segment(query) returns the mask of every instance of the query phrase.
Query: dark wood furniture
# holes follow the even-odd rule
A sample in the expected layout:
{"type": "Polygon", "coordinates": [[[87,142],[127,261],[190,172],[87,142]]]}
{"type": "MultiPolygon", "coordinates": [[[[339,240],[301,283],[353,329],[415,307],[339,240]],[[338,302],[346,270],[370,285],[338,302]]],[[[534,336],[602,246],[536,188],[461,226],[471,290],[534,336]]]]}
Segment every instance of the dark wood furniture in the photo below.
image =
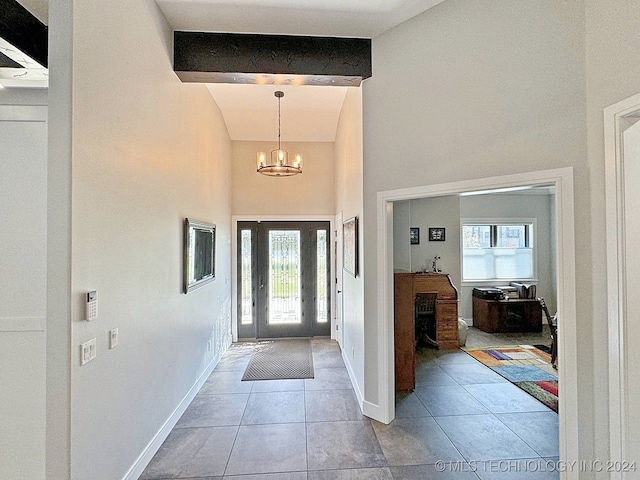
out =
{"type": "Polygon", "coordinates": [[[557,355],[558,351],[557,336],[557,316],[551,317],[545,302],[544,298],[538,298],[542,309],[547,319],[548,324],[550,329],[551,339],[550,356],[551,354],[551,364],[553,368],[557,368],[557,355]]]}
{"type": "Polygon", "coordinates": [[[416,316],[415,307],[417,294],[424,293],[436,293],[435,311],[436,331],[435,340],[441,349],[448,349],[459,348],[458,339],[458,293],[447,274],[396,272],[394,276],[394,334],[395,356],[395,375],[396,391],[412,391],[415,387],[415,320],[416,316]]]}
{"type": "Polygon", "coordinates": [[[536,299],[524,299],[490,300],[478,298],[473,296],[473,326],[483,331],[490,333],[529,332],[538,332],[542,331],[542,312],[540,302],[536,299]]]}

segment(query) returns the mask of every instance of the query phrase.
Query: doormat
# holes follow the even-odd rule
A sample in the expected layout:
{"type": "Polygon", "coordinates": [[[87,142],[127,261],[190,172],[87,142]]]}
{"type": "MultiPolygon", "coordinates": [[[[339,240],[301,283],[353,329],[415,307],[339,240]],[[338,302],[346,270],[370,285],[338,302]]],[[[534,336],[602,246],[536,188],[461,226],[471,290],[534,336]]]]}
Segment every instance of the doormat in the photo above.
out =
{"type": "Polygon", "coordinates": [[[558,409],[558,382],[557,371],[551,366],[549,354],[531,345],[516,345],[514,346],[484,347],[478,348],[462,348],[465,352],[532,396],[557,413],[558,409]]]}
{"type": "Polygon", "coordinates": [[[314,378],[311,344],[310,339],[288,339],[284,340],[275,340],[261,341],[256,344],[249,363],[242,378],[243,381],[252,380],[301,379],[314,378]]]}

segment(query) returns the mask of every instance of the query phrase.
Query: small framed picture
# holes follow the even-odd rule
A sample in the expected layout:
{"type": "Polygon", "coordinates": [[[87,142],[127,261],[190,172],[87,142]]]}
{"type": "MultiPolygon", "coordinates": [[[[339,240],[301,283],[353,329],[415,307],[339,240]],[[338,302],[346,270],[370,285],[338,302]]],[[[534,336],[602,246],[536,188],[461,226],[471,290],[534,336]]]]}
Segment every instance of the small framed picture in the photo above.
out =
{"type": "Polygon", "coordinates": [[[429,230],[429,241],[445,241],[445,228],[441,227],[430,227],[429,230]]]}
{"type": "Polygon", "coordinates": [[[410,230],[410,244],[412,245],[416,245],[420,244],[420,229],[417,227],[411,227],[410,230]]]}

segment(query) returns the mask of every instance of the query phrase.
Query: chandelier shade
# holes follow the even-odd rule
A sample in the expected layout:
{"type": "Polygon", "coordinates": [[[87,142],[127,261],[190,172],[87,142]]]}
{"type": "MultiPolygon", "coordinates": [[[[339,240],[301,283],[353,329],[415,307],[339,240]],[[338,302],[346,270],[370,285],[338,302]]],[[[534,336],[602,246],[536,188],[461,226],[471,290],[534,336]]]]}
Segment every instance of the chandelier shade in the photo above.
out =
{"type": "Polygon", "coordinates": [[[281,148],[281,125],[280,102],[285,92],[277,91],[273,94],[278,98],[278,148],[271,151],[268,159],[266,152],[257,152],[257,172],[269,176],[292,176],[302,173],[303,163],[303,156],[300,154],[295,154],[293,163],[289,163],[289,153],[281,148]]]}

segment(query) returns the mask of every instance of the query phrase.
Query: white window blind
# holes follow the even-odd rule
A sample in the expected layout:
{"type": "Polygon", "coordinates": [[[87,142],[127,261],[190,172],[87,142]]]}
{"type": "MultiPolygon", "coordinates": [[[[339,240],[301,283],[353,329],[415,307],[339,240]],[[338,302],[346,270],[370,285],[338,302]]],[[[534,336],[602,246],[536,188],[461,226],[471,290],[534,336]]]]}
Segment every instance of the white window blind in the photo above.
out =
{"type": "Polygon", "coordinates": [[[535,274],[534,269],[534,258],[533,223],[516,223],[494,224],[470,222],[462,224],[462,237],[463,253],[462,257],[463,269],[463,281],[498,280],[532,280],[535,274]]]}

